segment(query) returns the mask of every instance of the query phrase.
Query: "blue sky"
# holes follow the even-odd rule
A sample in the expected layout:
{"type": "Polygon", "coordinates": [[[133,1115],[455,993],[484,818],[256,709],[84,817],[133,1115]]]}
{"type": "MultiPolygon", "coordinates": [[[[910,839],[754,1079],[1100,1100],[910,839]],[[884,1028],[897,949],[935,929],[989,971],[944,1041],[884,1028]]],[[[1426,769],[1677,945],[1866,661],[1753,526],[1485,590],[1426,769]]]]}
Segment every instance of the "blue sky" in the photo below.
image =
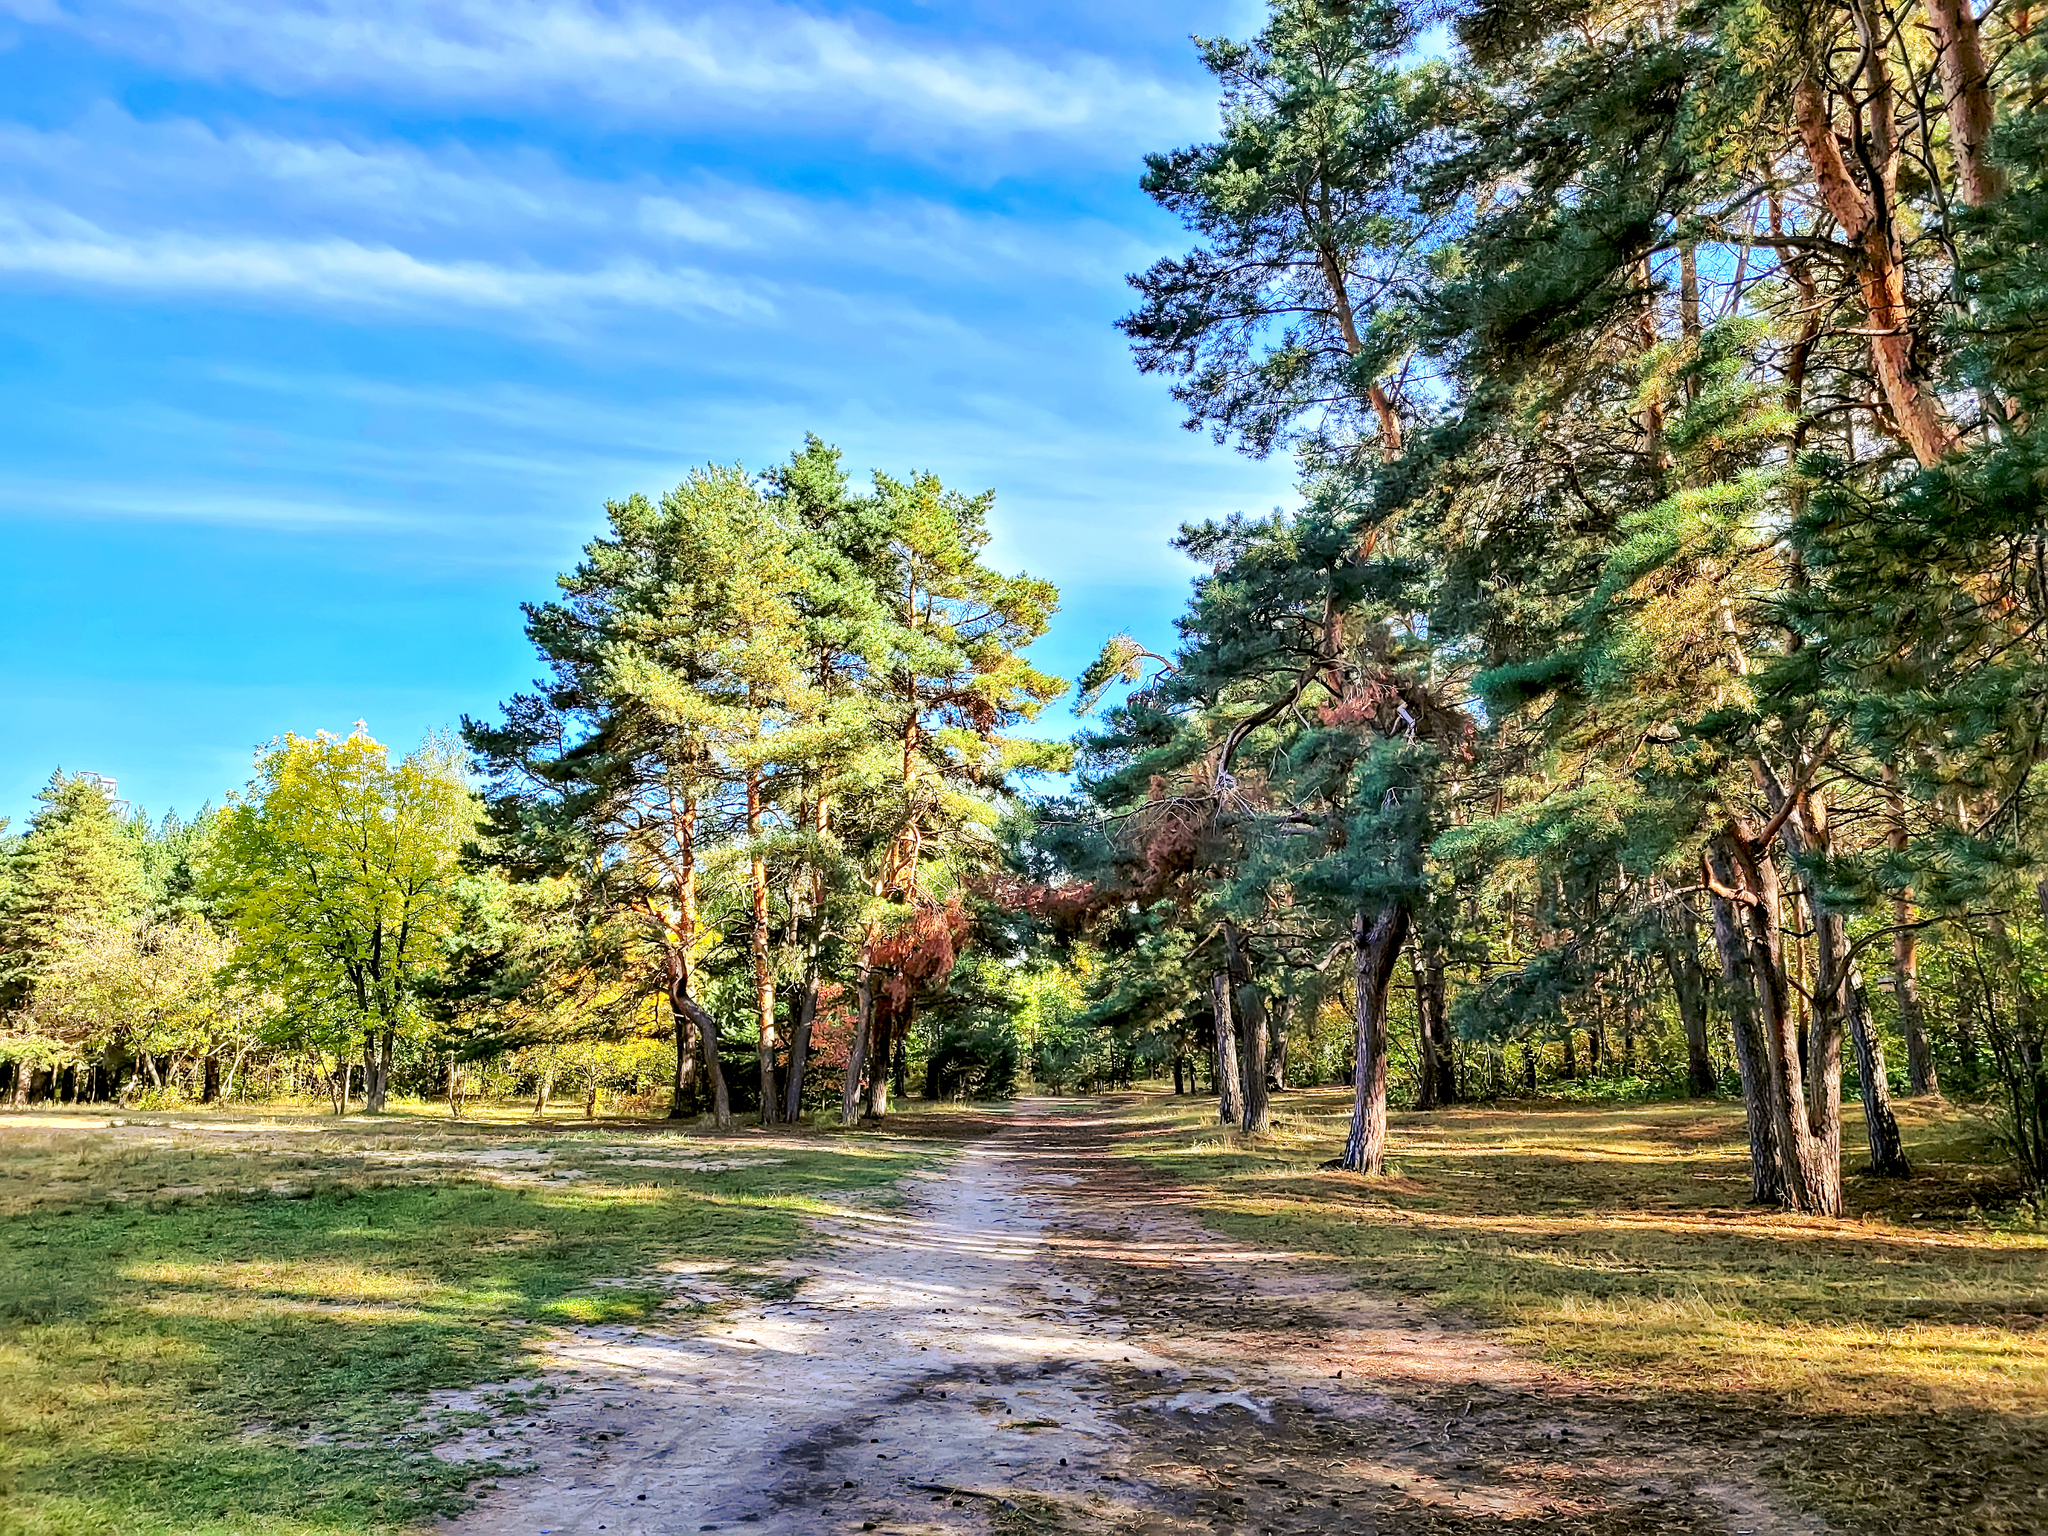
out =
{"type": "Polygon", "coordinates": [[[1259,8],[1239,3],[688,4],[526,0],[0,0],[0,520],[0,814],[20,819],[53,768],[97,770],[150,811],[192,810],[246,779],[252,747],[281,731],[368,725],[398,745],[493,705],[533,673],[516,604],[544,593],[596,526],[605,497],[661,489],[706,459],[766,466],[814,431],[843,446],[852,468],[931,469],[963,488],[997,490],[997,562],[1058,581],[1065,609],[1038,659],[1071,676],[1111,630],[1164,638],[1189,574],[1164,541],[1179,521],[1285,502],[1291,476],[1184,432],[1161,380],[1140,378],[1111,322],[1130,305],[1123,278],[1183,239],[1136,188],[1142,155],[1211,133],[1215,101],[1187,34],[1251,31],[1259,8]]]}

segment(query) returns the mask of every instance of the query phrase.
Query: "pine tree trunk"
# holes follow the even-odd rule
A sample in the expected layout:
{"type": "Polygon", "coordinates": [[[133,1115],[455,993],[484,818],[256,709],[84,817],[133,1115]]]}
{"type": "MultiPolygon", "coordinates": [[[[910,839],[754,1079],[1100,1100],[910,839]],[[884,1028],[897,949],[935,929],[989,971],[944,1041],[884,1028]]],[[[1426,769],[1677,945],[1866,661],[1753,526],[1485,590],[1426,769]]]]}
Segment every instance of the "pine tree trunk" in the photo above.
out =
{"type": "Polygon", "coordinates": [[[874,1010],[873,1036],[870,1046],[869,1078],[867,1088],[866,1115],[879,1120],[887,1115],[897,1030],[900,1026],[898,1011],[890,1006],[877,1006],[874,1010]]]}
{"type": "MultiPolygon", "coordinates": [[[[1841,1160],[1843,1064],[1847,1033],[1843,994],[1845,979],[1836,975],[1827,933],[1816,934],[1816,963],[1813,992],[1825,1005],[1814,1007],[1804,1067],[1808,1130],[1814,1139],[1820,1164],[1832,1166],[1838,1181],[1841,1160]]],[[[1810,905],[1808,909],[1816,929],[1824,928],[1831,921],[1810,905]]],[[[1840,1214],[1839,1198],[1835,1208],[1824,1214],[1840,1214]]],[[[1898,1132],[1894,1124],[1890,1132],[1895,1139],[1898,1132]]]]}
{"type": "MultiPolygon", "coordinates": [[[[1914,1096],[1940,1096],[1938,1075],[1927,1031],[1925,1011],[1920,992],[1918,973],[1918,917],[1911,888],[1900,891],[1893,904],[1894,922],[1892,992],[1898,1008],[1906,1048],[1909,1091],[1914,1096]]],[[[1904,797],[1897,770],[1887,763],[1883,771],[1889,848],[1903,857],[1908,848],[1904,797]]]]}
{"type": "MultiPolygon", "coordinates": [[[[1715,942],[1730,1014],[1731,1031],[1746,1116],[1752,1176],[1752,1203],[1779,1204],[1784,1195],[1775,1127],[1769,1104],[1768,1056],[1742,923],[1733,897],[1716,890],[1710,897],[1715,942]]],[[[1718,842],[1709,848],[1705,868],[1725,892],[1736,890],[1734,864],[1724,856],[1718,842]]]]}
{"type": "Polygon", "coordinates": [[[1419,973],[1421,1003],[1427,1047],[1423,1059],[1424,1070],[1435,1079],[1430,1095],[1433,1105],[1448,1106],[1460,1102],[1455,1045],[1448,1021],[1446,966],[1442,945],[1433,940],[1424,946],[1426,952],[1419,973]]]}
{"type": "Polygon", "coordinates": [[[1982,1069],[1980,1052],[1979,1025],[1983,1024],[1985,1032],[1989,1034],[1988,997],[1983,1011],[1976,1006],[1978,1000],[1973,996],[1968,998],[1954,1020],[1956,1053],[1967,1082],[1973,1083],[1981,1077],[1982,1069]]]}
{"type": "Polygon", "coordinates": [[[1525,1039],[1521,1044],[1523,1066],[1524,1086],[1526,1094],[1533,1097],[1538,1091],[1539,1084],[1536,1052],[1532,1043],[1525,1039]]]}
{"type": "Polygon", "coordinates": [[[759,1122],[765,1126],[777,1123],[779,1110],[774,1060],[778,1043],[775,1025],[775,984],[769,937],[769,895],[765,857],[759,849],[764,803],[759,767],[750,767],[746,776],[745,827],[750,840],[749,873],[751,899],[749,949],[755,988],[755,1019],[757,1030],[757,1059],[760,1082],[759,1122]]]}
{"type": "Polygon", "coordinates": [[[1284,994],[1274,1000],[1267,1014],[1268,1022],[1269,1046],[1267,1062],[1267,1073],[1275,1091],[1285,1091],[1288,1086],[1287,1076],[1289,1056],[1289,1027],[1295,1002],[1293,997],[1284,994]]]}
{"type": "MultiPolygon", "coordinates": [[[[1990,923],[1991,935],[2013,980],[2013,1029],[2002,1049],[1997,1036],[1992,1039],[2007,1089],[2011,1113],[2008,1125],[2024,1173],[2033,1188],[2048,1187],[2048,1046],[2044,1046],[2043,1009],[2028,974],[2015,953],[2003,921],[1995,916],[1990,923]]],[[[2035,889],[2044,920],[2048,920],[2048,882],[2041,882],[2035,889]]]]}
{"type": "MultiPolygon", "coordinates": [[[[1874,197],[1856,182],[1843,157],[1824,90],[1816,77],[1808,73],[1795,84],[1792,100],[1795,123],[1822,203],[1840,224],[1842,241],[1857,250],[1855,273],[1863,301],[1871,362],[1897,433],[1924,468],[1938,463],[1953,445],[1953,433],[1937,395],[1921,380],[1914,367],[1915,320],[1908,298],[1905,267],[1896,243],[1887,173],[1879,173],[1874,197]]],[[[1868,91],[1870,104],[1889,117],[1892,91],[1887,78],[1868,91]]],[[[1881,41],[1865,56],[1881,70],[1886,45],[1881,41]]]]}
{"type": "Polygon", "coordinates": [[[219,1101],[221,1088],[221,1063],[217,1054],[209,1054],[204,1058],[201,1102],[210,1104],[219,1101]]]}
{"type": "MultiPolygon", "coordinates": [[[[1688,342],[1697,345],[1702,333],[1701,294],[1697,266],[1696,245],[1691,241],[1684,241],[1679,245],[1680,267],[1680,335],[1688,342]]],[[[1699,396],[1700,381],[1697,373],[1689,373],[1686,380],[1686,394],[1689,402],[1696,402],[1699,396]]]]}
{"type": "Polygon", "coordinates": [[[706,1076],[712,1095],[714,1124],[720,1130],[732,1129],[733,1121],[729,1090],[720,1060],[720,1031],[715,1017],[688,993],[689,973],[685,965],[671,965],[670,996],[672,1009],[686,1015],[695,1024],[706,1076]]]}
{"type": "Polygon", "coordinates": [[[808,1055],[818,1006],[820,979],[817,944],[814,937],[809,946],[804,980],[792,1003],[792,1021],[784,1114],[784,1119],[792,1125],[802,1120],[802,1092],[807,1071],[808,1055]]]}
{"type": "Polygon", "coordinates": [[[1941,1091],[1937,1066],[1933,1055],[1917,973],[1917,933],[1908,925],[1914,920],[1910,901],[1898,902],[1900,926],[1894,940],[1893,992],[1897,1001],[1906,1045],[1909,1091],[1916,1096],[1940,1097],[1941,1091]]]}
{"type": "Polygon", "coordinates": [[[696,1030],[686,1011],[676,1007],[671,997],[671,1009],[676,1058],[672,1084],[672,1100],[666,1118],[678,1121],[687,1117],[694,1099],[695,1081],[698,1065],[696,1030]]]}
{"type": "Polygon", "coordinates": [[[1668,911],[1660,926],[1659,951],[1667,966],[1686,1040],[1688,1060],[1688,1093],[1695,1097],[1709,1097],[1717,1092],[1719,1085],[1711,1054],[1706,974],[1699,958],[1696,922],[1691,907],[1680,904],[1668,911]]]}
{"type": "Polygon", "coordinates": [[[1840,1215],[1843,1208],[1839,1156],[1840,1033],[1833,1029],[1832,1071],[1824,1059],[1818,1070],[1835,1085],[1834,1113],[1817,1124],[1810,1114],[1807,1084],[1801,1067],[1798,1028],[1790,1004],[1781,941],[1783,925],[1782,892],[1775,864],[1766,848],[1758,848],[1745,829],[1733,824],[1715,838],[1710,858],[1717,880],[1734,896],[1724,902],[1737,927],[1741,976],[1733,979],[1746,994],[1744,1004],[1762,1031],[1764,1052],[1760,1075],[1775,1141],[1779,1199],[1788,1209],[1813,1214],[1840,1215]]]}
{"type": "Polygon", "coordinates": [[[1418,1055],[1417,1089],[1415,1107],[1419,1112],[1437,1108],[1437,1091],[1438,1078],[1433,1059],[1434,1045],[1426,1004],[1422,962],[1419,943],[1409,947],[1411,984],[1418,1055]]]}
{"type": "Polygon", "coordinates": [[[1882,1046],[1869,1012],[1866,993],[1856,967],[1846,917],[1831,906],[1816,873],[1816,861],[1825,860],[1832,846],[1826,799],[1804,794],[1784,823],[1781,835],[1795,865],[1813,925],[1816,957],[1814,1040],[1808,1063],[1816,1069],[1810,1085],[1811,1116],[1817,1134],[1832,1138],[1839,1164],[1841,1053],[1845,1031],[1857,1052],[1859,1087],[1874,1175],[1881,1177],[1909,1178],[1911,1169],[1892,1107],[1882,1046]]]}
{"type": "Polygon", "coordinates": [[[1223,922],[1222,933],[1230,982],[1230,996],[1239,1049],[1240,1127],[1246,1134],[1270,1131],[1271,1118],[1266,1083],[1266,1056],[1267,1024],[1264,1001],[1251,974],[1250,963],[1241,934],[1232,922],[1223,922]]]}
{"type": "Polygon", "coordinates": [[[537,1071],[535,1116],[542,1119],[546,1116],[552,1094],[554,1071],[552,1062],[544,1062],[537,1071]]]}
{"type": "Polygon", "coordinates": [[[863,945],[859,958],[856,1025],[850,1046],[842,1090],[841,1124],[845,1126],[857,1125],[860,1116],[862,1080],[873,1028],[874,998],[871,969],[873,944],[869,941],[863,945]]]}
{"type": "Polygon", "coordinates": [[[1441,1104],[1455,1105],[1463,1101],[1466,1093],[1460,1082],[1457,1042],[1449,1023],[1446,978],[1443,957],[1438,955],[1426,977],[1430,984],[1431,1016],[1436,1038],[1436,1061],[1439,1071],[1438,1097],[1441,1104]]]}
{"type": "Polygon", "coordinates": [[[1995,115],[1978,19],[1969,0],[1927,0],[1926,9],[1936,40],[1945,111],[1950,126],[1949,143],[1957,167],[1957,186],[1963,201],[1973,207],[1982,207],[2001,194],[2005,176],[1988,151],[1995,115]]]}
{"type": "Polygon", "coordinates": [[[1238,993],[1239,1014],[1242,1024],[1240,1032],[1244,1053],[1243,1069],[1244,1105],[1241,1125],[1245,1134],[1262,1134],[1271,1130],[1270,1101],[1267,1086],[1267,1039],[1268,1029],[1264,999],[1256,984],[1247,983],[1238,993]]]}
{"type": "Polygon", "coordinates": [[[1848,976],[1850,1035],[1857,1059],[1859,1083],[1873,1172],[1878,1177],[1907,1178],[1912,1172],[1889,1096],[1888,1071],[1883,1049],[1859,976],[1851,965],[1848,976]]]}
{"type": "Polygon", "coordinates": [[[1372,1177],[1384,1173],[1387,1122],[1387,1011],[1391,981],[1410,922],[1409,910],[1401,901],[1391,901],[1369,917],[1363,909],[1353,914],[1353,942],[1355,1059],[1353,1073],[1354,1105],[1345,1148],[1337,1166],[1372,1177]]]}
{"type": "Polygon", "coordinates": [[[1576,1051],[1576,1030],[1568,1024],[1562,1032],[1562,1075],[1566,1081],[1576,1081],[1579,1076],[1576,1051]]]}
{"type": "MultiPolygon", "coordinates": [[[[907,1046],[914,1025],[917,1005],[914,1001],[907,1005],[893,1026],[892,1069],[893,1092],[900,1098],[908,1098],[908,1079],[907,1046]]],[[[887,1105],[885,1100],[883,1106],[885,1113],[887,1105]]]]}
{"type": "Polygon", "coordinates": [[[1767,1084],[1779,1155],[1784,1204],[1792,1211],[1838,1216],[1842,1209],[1839,1162],[1840,1033],[1830,1033],[1834,1048],[1821,1066],[1833,1089],[1831,1135],[1816,1133],[1801,1058],[1802,1041],[1786,980],[1781,942],[1784,925],[1781,887],[1774,859],[1744,839],[1737,847],[1741,875],[1752,900],[1737,909],[1745,921],[1752,975],[1757,983],[1768,1064],[1767,1084]]]}
{"type": "Polygon", "coordinates": [[[1633,1080],[1636,1074],[1636,1029],[1638,989],[1636,985],[1636,967],[1631,963],[1624,976],[1622,1005],[1623,1025],[1623,1041],[1621,1059],[1621,1077],[1625,1080],[1633,1080]]]}
{"type": "Polygon", "coordinates": [[[1218,1123],[1235,1126],[1244,1100],[1239,1078],[1239,1054],[1236,1046],[1232,985],[1229,973],[1227,969],[1215,972],[1211,979],[1211,996],[1215,1029],[1215,1075],[1218,1097],[1218,1123]]]}
{"type": "Polygon", "coordinates": [[[1817,962],[1815,1058],[1834,1065],[1832,1074],[1822,1070],[1815,1093],[1817,1111],[1832,1109],[1839,1142],[1840,1054],[1845,1022],[1858,1062],[1859,1091],[1874,1175],[1903,1179],[1912,1173],[1891,1103],[1887,1070],[1880,1038],[1871,1017],[1862,980],[1854,964],[1846,922],[1822,902],[1817,884],[1808,879],[1808,906],[1815,915],[1817,962]]]}
{"type": "Polygon", "coordinates": [[[1418,1063],[1417,1110],[1427,1110],[1456,1103],[1459,1099],[1455,1047],[1448,1024],[1444,963],[1440,947],[1432,943],[1425,946],[1427,954],[1414,953],[1410,964],[1414,990],[1418,1040],[1418,1063]]]}
{"type": "MultiPolygon", "coordinates": [[[[825,876],[823,870],[813,867],[810,897],[810,920],[806,936],[804,973],[791,1036],[785,1118],[792,1124],[802,1119],[802,1094],[808,1066],[808,1056],[818,1008],[821,982],[821,947],[825,913],[825,876]]],[[[829,826],[829,806],[822,793],[814,803],[814,827],[822,839],[829,826]]]]}
{"type": "Polygon", "coordinates": [[[718,1021],[694,998],[694,950],[698,929],[698,894],[695,849],[695,835],[698,811],[694,798],[671,798],[670,809],[678,851],[679,871],[676,886],[679,919],[666,951],[667,987],[673,1012],[687,1018],[694,1025],[713,1108],[714,1125],[728,1131],[733,1125],[729,1088],[723,1071],[718,1021]]]}

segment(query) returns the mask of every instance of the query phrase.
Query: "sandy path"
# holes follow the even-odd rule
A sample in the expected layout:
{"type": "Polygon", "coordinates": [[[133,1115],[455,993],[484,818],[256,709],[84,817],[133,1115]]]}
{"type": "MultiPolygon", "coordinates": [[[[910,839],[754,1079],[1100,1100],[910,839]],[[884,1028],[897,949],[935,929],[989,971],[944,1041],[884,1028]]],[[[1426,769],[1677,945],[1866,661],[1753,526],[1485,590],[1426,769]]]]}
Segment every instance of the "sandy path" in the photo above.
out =
{"type": "Polygon", "coordinates": [[[1605,1408],[1469,1330],[1405,1303],[1377,1300],[1292,1255],[1237,1249],[1206,1233],[1169,1196],[1104,1155],[1102,1123],[1081,1106],[1038,1101],[990,1127],[945,1170],[916,1182],[907,1211],[831,1221],[823,1250],[788,1267],[794,1298],[735,1304],[684,1335],[589,1327],[561,1337],[545,1384],[558,1390],[542,1411],[473,1432],[456,1451],[536,1464],[442,1528],[482,1536],[586,1533],[1113,1530],[1127,1532],[1515,1531],[1797,1533],[1817,1531],[1710,1452],[1618,1405],[1605,1408]]]}
{"type": "Polygon", "coordinates": [[[466,1447],[538,1462],[536,1474],[508,1481],[450,1529],[470,1533],[663,1533],[739,1527],[761,1532],[877,1528],[899,1531],[981,1529],[983,1500],[934,1488],[1069,1495],[1093,1483],[1092,1462],[1117,1431],[1094,1402],[1095,1366],[1136,1355],[1086,1305],[1082,1287],[1049,1271],[1045,1199],[1020,1189],[1022,1170],[998,1136],[967,1147],[944,1174],[920,1179],[908,1215],[859,1214],[822,1225],[832,1241],[823,1253],[785,1268],[801,1284],[793,1300],[735,1305],[687,1337],[597,1327],[574,1330],[559,1342],[548,1384],[564,1389],[544,1417],[505,1423],[494,1438],[470,1437],[466,1447]]]}

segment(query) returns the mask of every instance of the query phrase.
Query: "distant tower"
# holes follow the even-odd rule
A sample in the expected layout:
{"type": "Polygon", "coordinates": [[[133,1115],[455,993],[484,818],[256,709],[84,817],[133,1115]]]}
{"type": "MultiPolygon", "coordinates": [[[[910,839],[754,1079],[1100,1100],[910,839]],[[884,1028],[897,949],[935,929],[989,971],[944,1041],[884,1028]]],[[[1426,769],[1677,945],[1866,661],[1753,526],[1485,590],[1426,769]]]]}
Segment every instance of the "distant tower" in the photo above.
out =
{"type": "Polygon", "coordinates": [[[75,776],[79,780],[93,784],[105,797],[109,803],[117,812],[125,813],[132,809],[118,796],[118,779],[88,770],[82,770],[75,776]]]}

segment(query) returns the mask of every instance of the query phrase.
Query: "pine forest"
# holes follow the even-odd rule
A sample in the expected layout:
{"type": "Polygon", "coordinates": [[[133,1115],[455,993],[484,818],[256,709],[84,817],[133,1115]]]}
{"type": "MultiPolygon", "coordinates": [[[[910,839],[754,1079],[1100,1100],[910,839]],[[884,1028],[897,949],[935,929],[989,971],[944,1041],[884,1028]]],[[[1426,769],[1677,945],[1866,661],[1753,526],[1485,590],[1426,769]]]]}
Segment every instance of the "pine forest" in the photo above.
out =
{"type": "Polygon", "coordinates": [[[525,1531],[2007,1533],[2048,1531],[2048,33],[2023,0],[1269,1],[1230,35],[1194,39],[1216,129],[1127,165],[1173,245],[1127,281],[1120,344],[1199,440],[1292,477],[1286,506],[1184,520],[1165,558],[1191,580],[1176,620],[1109,633],[1077,679],[1045,670],[1067,617],[997,489],[942,483],[907,439],[876,469],[815,434],[581,510],[581,557],[523,604],[525,689],[450,703],[444,729],[391,745],[347,718],[260,746],[246,784],[187,816],[145,813],[99,772],[60,767],[0,849],[0,1533],[525,1531]]]}

